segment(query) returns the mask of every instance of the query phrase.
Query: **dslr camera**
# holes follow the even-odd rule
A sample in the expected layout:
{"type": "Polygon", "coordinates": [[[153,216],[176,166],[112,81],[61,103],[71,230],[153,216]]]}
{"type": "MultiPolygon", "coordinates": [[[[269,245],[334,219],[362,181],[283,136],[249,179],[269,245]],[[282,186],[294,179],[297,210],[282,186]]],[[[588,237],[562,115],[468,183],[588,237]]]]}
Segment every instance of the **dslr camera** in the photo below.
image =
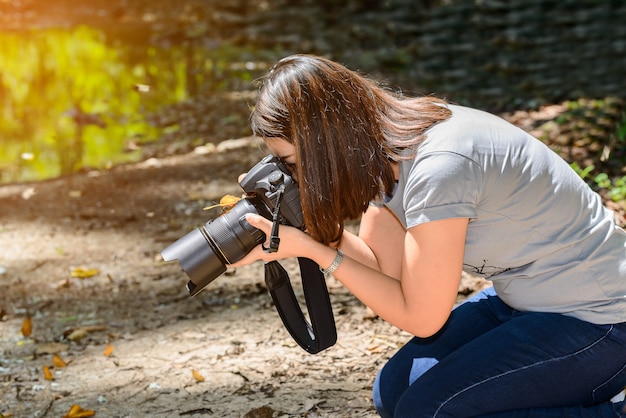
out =
{"type": "MultiPolygon", "coordinates": [[[[244,217],[249,213],[258,214],[272,221],[272,228],[269,239],[269,246],[262,248],[268,252],[277,252],[279,244],[278,229],[281,224],[305,229],[298,187],[289,170],[278,158],[268,155],[255,165],[240,182],[246,196],[224,214],[185,235],[162,251],[161,255],[165,261],[178,260],[189,278],[186,288],[192,297],[227,270],[226,265],[240,260],[256,246],[266,241],[266,234],[249,224],[244,217]]],[[[333,313],[324,275],[317,264],[309,258],[298,257],[302,284],[310,321],[306,317],[295,294],[288,273],[277,260],[265,263],[265,283],[281,319],[287,330],[298,344],[309,353],[315,354],[335,344],[337,336],[333,313]]]]}
{"type": "Polygon", "coordinates": [[[161,252],[164,261],[178,260],[189,279],[186,287],[192,297],[227,270],[226,265],[240,260],[256,246],[266,241],[266,236],[262,231],[250,225],[244,217],[249,213],[258,214],[274,222],[269,247],[263,249],[270,252],[278,250],[278,225],[283,224],[302,229],[304,225],[298,187],[289,170],[276,156],[268,155],[255,165],[240,182],[246,196],[234,205],[229,211],[186,234],[161,252]]]}

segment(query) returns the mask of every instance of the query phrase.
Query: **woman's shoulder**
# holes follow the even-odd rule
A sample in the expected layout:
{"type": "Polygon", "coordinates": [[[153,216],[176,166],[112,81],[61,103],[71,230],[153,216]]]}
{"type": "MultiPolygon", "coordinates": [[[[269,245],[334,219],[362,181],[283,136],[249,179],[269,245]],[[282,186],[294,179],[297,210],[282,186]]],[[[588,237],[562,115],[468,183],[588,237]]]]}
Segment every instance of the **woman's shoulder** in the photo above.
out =
{"type": "Polygon", "coordinates": [[[435,126],[450,127],[459,125],[476,131],[480,131],[484,129],[492,129],[494,126],[501,130],[511,130],[520,131],[521,129],[497,115],[481,109],[455,104],[448,104],[447,106],[452,114],[450,118],[444,122],[435,126]]]}
{"type": "Polygon", "coordinates": [[[487,153],[491,151],[501,151],[507,153],[514,148],[518,148],[522,150],[538,140],[522,129],[505,120],[499,116],[476,108],[452,104],[446,106],[451,110],[452,114],[450,118],[430,128],[426,133],[426,138],[418,149],[418,153],[446,150],[474,156],[481,153],[487,153]]]}

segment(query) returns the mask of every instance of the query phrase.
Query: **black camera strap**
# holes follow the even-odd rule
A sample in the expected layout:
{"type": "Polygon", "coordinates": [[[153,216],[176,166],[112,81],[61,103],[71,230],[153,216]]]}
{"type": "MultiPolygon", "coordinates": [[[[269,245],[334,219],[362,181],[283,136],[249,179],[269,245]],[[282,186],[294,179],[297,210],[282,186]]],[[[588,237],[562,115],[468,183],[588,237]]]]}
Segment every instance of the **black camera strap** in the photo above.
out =
{"type": "MultiPolygon", "coordinates": [[[[311,323],[306,319],[293,290],[292,284],[286,271],[280,263],[276,261],[266,262],[265,267],[265,282],[282,322],[294,340],[305,350],[311,354],[315,354],[335,344],[337,338],[335,323],[324,275],[317,264],[308,258],[298,257],[302,283],[307,308],[311,323]]],[[[278,233],[280,214],[280,208],[284,191],[284,184],[277,189],[276,199],[272,216],[272,227],[269,247],[262,247],[267,252],[277,252],[280,241],[278,233]]]]}
{"type": "Polygon", "coordinates": [[[335,323],[324,275],[319,269],[318,265],[309,258],[298,258],[306,304],[311,323],[309,323],[301,309],[295,295],[287,272],[279,262],[273,261],[265,263],[265,282],[273,301],[285,327],[293,338],[303,349],[312,354],[316,354],[335,344],[337,336],[335,323]]]}

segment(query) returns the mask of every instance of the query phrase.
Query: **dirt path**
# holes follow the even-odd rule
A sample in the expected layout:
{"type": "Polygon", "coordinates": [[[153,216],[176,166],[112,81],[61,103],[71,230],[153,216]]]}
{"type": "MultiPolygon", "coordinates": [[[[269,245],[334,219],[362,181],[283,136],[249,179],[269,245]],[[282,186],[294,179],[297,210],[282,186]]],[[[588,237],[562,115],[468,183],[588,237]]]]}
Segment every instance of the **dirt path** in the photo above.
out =
{"type": "MultiPolygon", "coordinates": [[[[338,344],[316,356],[306,353],[287,335],[266,291],[260,264],[241,268],[216,280],[200,296],[190,299],[184,288],[186,278],[177,264],[162,263],[159,252],[187,231],[210,218],[201,208],[227,194],[241,193],[234,179],[262,157],[257,149],[244,144],[241,148],[208,154],[192,153],[77,176],[71,179],[0,187],[0,279],[3,287],[0,296],[0,413],[10,417],[63,417],[74,403],[103,417],[227,416],[232,417],[375,417],[370,398],[371,385],[377,369],[409,337],[375,317],[334,280],[328,281],[338,330],[338,344]],[[32,333],[26,338],[21,330],[27,316],[32,319],[32,333]],[[69,364],[65,367],[55,366],[54,354],[69,364]],[[46,380],[44,366],[49,367],[53,380],[46,380]],[[88,273],[98,273],[84,279],[71,274],[88,273]]],[[[468,278],[463,283],[465,293],[477,288],[482,282],[468,278]]],[[[296,279],[295,263],[284,263],[296,279]]]]}

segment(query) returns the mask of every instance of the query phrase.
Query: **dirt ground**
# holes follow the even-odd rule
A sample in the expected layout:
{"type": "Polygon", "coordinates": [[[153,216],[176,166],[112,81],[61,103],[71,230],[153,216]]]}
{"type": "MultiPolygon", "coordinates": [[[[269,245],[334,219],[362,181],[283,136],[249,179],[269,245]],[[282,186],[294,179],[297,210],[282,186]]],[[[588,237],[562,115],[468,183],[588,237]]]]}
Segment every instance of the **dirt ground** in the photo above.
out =
{"type": "MultiPolygon", "coordinates": [[[[376,417],[369,395],[377,369],[410,337],[374,316],[334,279],[329,280],[329,289],[338,331],[338,344],[314,356],[296,345],[284,328],[266,290],[261,263],[226,273],[195,298],[190,298],[184,288],[186,277],[177,263],[163,263],[159,251],[191,229],[217,215],[201,209],[227,194],[241,194],[235,179],[262,157],[256,146],[248,140],[223,142],[216,150],[201,148],[187,155],[172,156],[51,181],[0,187],[0,318],[0,414],[16,417],[63,417],[74,404],[101,417],[149,417],[196,416],[242,417],[376,417]],[[26,318],[31,318],[32,332],[26,337],[23,328],[26,318]],[[51,371],[47,379],[43,367],[51,371]]],[[[483,281],[467,277],[463,282],[460,298],[483,286],[483,281]]],[[[294,260],[285,261],[298,295],[302,297],[294,260]]]]}

